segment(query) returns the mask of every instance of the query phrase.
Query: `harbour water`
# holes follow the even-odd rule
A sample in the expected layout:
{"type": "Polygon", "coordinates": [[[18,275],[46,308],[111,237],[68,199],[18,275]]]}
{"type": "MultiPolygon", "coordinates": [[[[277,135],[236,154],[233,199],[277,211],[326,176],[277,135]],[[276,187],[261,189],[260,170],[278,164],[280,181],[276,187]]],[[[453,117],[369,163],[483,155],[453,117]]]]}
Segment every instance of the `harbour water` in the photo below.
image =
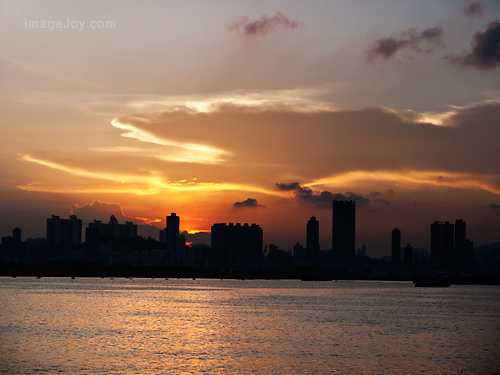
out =
{"type": "Polygon", "coordinates": [[[291,280],[126,279],[14,278],[1,277],[0,282],[0,373],[6,374],[323,374],[500,374],[500,287],[453,285],[447,288],[416,288],[409,282],[350,281],[310,282],[291,280]]]}

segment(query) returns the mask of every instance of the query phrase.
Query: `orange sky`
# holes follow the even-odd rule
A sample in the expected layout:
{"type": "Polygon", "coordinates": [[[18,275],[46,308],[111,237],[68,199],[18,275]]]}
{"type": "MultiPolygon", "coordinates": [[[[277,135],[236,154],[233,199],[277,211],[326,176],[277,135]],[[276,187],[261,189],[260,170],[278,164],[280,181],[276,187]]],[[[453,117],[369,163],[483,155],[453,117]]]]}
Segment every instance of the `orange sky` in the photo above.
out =
{"type": "Polygon", "coordinates": [[[331,248],[331,199],[357,199],[357,247],[367,243],[368,255],[389,255],[391,229],[400,227],[403,241],[417,247],[428,247],[431,221],[465,219],[469,238],[477,245],[499,241],[500,195],[500,73],[500,58],[479,54],[480,46],[499,46],[500,6],[496,1],[482,1],[472,14],[466,2],[446,1],[398,2],[386,0],[377,3],[332,1],[312,7],[306,2],[229,2],[218,10],[202,2],[148,3],[145,7],[133,2],[73,2],[69,4],[7,1],[1,3],[0,76],[1,117],[0,162],[0,236],[10,235],[15,225],[23,229],[23,238],[45,236],[45,219],[53,214],[67,217],[73,212],[87,224],[94,219],[107,221],[110,215],[142,225],[139,234],[158,236],[158,228],[165,227],[165,216],[175,211],[181,218],[181,230],[208,231],[214,222],[246,222],[259,224],[264,229],[264,241],[290,250],[298,240],[305,244],[306,221],[314,214],[320,222],[321,248],[331,248]],[[114,21],[114,28],[43,29],[41,21],[114,21]],[[26,28],[27,21],[38,21],[38,28],[26,28]]]}

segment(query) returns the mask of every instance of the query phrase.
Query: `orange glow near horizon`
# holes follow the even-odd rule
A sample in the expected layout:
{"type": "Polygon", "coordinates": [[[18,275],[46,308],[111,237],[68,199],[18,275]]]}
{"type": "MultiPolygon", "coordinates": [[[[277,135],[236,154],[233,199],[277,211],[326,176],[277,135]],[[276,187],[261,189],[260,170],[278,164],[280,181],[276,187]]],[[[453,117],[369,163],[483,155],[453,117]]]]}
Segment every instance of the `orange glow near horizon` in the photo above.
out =
{"type": "Polygon", "coordinates": [[[103,188],[89,188],[80,189],[72,187],[44,187],[34,183],[26,185],[18,185],[17,187],[23,190],[30,191],[60,193],[64,194],[76,192],[83,193],[120,193],[140,195],[147,195],[158,194],[160,190],[189,191],[240,191],[255,192],[272,195],[280,195],[275,190],[267,189],[257,186],[245,184],[224,183],[204,181],[200,181],[196,178],[189,180],[183,180],[167,182],[162,178],[152,174],[148,176],[140,175],[122,175],[118,174],[88,171],[80,168],[74,168],[32,157],[28,155],[22,155],[22,160],[35,163],[49,168],[68,173],[72,175],[94,179],[99,179],[127,185],[123,187],[103,188]],[[135,184],[135,187],[127,187],[131,184],[135,184]]]}

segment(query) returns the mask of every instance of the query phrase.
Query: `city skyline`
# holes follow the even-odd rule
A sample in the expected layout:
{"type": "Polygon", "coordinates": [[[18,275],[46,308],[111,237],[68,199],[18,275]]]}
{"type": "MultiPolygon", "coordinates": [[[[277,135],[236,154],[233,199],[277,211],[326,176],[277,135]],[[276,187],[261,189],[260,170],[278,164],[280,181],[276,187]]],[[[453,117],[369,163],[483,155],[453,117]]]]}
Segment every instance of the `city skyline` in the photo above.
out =
{"type": "Polygon", "coordinates": [[[209,232],[213,223],[245,222],[258,223],[264,231],[264,242],[290,251],[298,240],[306,246],[305,222],[313,215],[319,222],[319,241],[323,249],[331,247],[331,200],[356,200],[356,250],[366,243],[367,255],[379,257],[391,254],[391,231],[397,227],[414,249],[430,248],[429,223],[461,219],[467,223],[467,237],[477,246],[499,242],[500,201],[500,126],[500,57],[500,5],[495,0],[483,1],[331,1],[310,6],[307,2],[224,2],[217,8],[203,2],[152,2],[146,7],[130,1],[117,1],[102,2],[2,2],[0,6],[1,42],[0,195],[0,236],[10,236],[14,227],[22,228],[24,238],[44,237],[46,217],[75,215],[86,223],[115,216],[119,222],[135,222],[139,235],[157,237],[166,226],[165,212],[176,212],[182,219],[180,231],[209,232]]]}
{"type": "Polygon", "coordinates": [[[467,237],[465,220],[457,219],[454,224],[447,221],[436,221],[430,224],[430,250],[414,248],[409,242],[405,247],[401,247],[401,232],[398,228],[392,229],[392,248],[390,257],[375,258],[367,256],[365,243],[355,253],[355,221],[356,203],[352,201],[334,201],[332,207],[332,248],[320,250],[319,241],[319,223],[313,215],[306,224],[307,241],[305,249],[298,241],[292,251],[286,251],[273,244],[264,244],[262,227],[255,223],[214,223],[211,228],[210,240],[203,243],[186,241],[187,232],[180,232],[180,218],[175,212],[166,217],[167,227],[159,231],[159,240],[137,236],[137,225],[130,222],[121,225],[113,214],[107,224],[94,219],[83,232],[82,221],[72,214],[67,220],[54,215],[46,220],[46,238],[22,241],[21,228],[14,228],[11,236],[1,237],[0,261],[10,264],[32,264],[45,265],[69,262],[85,262],[79,264],[109,266],[170,267],[179,268],[225,270],[247,273],[271,272],[308,279],[329,279],[332,275],[307,273],[303,268],[350,272],[359,277],[365,277],[374,272],[379,276],[405,276],[437,272],[457,273],[484,272],[498,264],[498,243],[474,249],[473,242],[467,237]]]}

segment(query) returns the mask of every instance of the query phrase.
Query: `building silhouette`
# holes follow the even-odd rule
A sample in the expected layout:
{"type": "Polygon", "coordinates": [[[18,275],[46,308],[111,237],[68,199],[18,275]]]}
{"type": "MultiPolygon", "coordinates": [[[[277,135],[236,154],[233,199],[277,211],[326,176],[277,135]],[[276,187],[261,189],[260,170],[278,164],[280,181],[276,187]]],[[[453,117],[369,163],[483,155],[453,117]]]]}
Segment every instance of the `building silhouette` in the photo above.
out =
{"type": "Polygon", "coordinates": [[[263,247],[263,230],[256,224],[250,225],[246,223],[244,225],[229,223],[229,226],[225,223],[215,223],[211,229],[211,262],[213,267],[224,269],[236,270],[245,272],[260,269],[263,257],[262,251],[263,247]]]}
{"type": "Polygon", "coordinates": [[[15,243],[19,243],[22,242],[21,237],[21,229],[19,227],[15,227],[13,230],[13,240],[15,243]]]}
{"type": "Polygon", "coordinates": [[[50,248],[50,253],[51,257],[56,258],[62,257],[68,259],[70,258],[71,250],[81,246],[82,242],[82,220],[77,218],[75,215],[71,215],[69,219],[62,219],[58,216],[52,215],[52,217],[47,219],[46,228],[46,234],[47,244],[50,248]]]}
{"type": "Polygon", "coordinates": [[[409,244],[408,243],[404,250],[404,267],[408,270],[410,270],[412,268],[413,262],[413,247],[409,244]]]}
{"type": "Polygon", "coordinates": [[[355,220],[356,206],[355,201],[338,201],[334,200],[333,203],[332,228],[332,247],[335,267],[353,267],[355,256],[355,220]]]}
{"type": "Polygon", "coordinates": [[[23,254],[23,243],[21,240],[21,229],[17,227],[13,229],[13,236],[5,236],[1,238],[0,249],[0,262],[7,261],[16,261],[19,263],[23,254]]]}
{"type": "MultiPolygon", "coordinates": [[[[131,238],[137,238],[137,225],[133,224],[133,222],[126,221],[126,224],[120,224],[114,215],[111,215],[108,224],[103,223],[99,220],[95,220],[91,223],[89,223],[89,228],[95,229],[95,232],[99,231],[99,236],[106,236],[110,238],[116,238],[120,237],[131,238]]],[[[87,229],[85,233],[87,234],[87,229]]],[[[87,241],[87,235],[86,239],[87,241]]]]}
{"type": "Polygon", "coordinates": [[[312,261],[318,259],[320,255],[319,232],[319,222],[313,215],[308,222],[307,225],[306,240],[307,258],[312,261]]]}
{"type": "Polygon", "coordinates": [[[455,221],[455,266],[460,269],[467,270],[471,268],[474,262],[473,251],[473,243],[466,238],[466,225],[465,220],[459,219],[455,221]]]}
{"type": "Polygon", "coordinates": [[[392,230],[391,252],[391,260],[394,265],[399,266],[401,262],[400,256],[401,240],[401,234],[400,229],[396,228],[392,230]]]}
{"type": "Polygon", "coordinates": [[[171,215],[166,217],[166,227],[164,230],[160,230],[160,242],[167,251],[168,260],[167,263],[174,265],[181,265],[185,262],[186,252],[185,245],[186,243],[184,235],[180,235],[180,217],[175,214],[177,213],[171,213],[171,215]]]}
{"type": "Polygon", "coordinates": [[[436,221],[431,224],[431,260],[433,268],[438,269],[442,268],[447,269],[452,269],[454,266],[454,225],[448,221],[436,221]]]}

